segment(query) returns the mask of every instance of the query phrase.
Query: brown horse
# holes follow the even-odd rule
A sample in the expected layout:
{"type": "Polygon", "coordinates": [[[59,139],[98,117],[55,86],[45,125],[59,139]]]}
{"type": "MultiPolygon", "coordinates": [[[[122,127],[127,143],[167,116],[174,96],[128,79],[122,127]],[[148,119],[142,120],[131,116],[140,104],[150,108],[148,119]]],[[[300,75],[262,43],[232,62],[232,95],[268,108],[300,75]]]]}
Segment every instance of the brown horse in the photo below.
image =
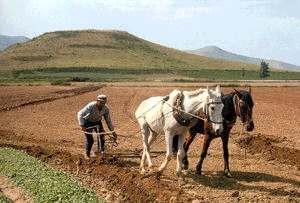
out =
{"type": "MultiPolygon", "coordinates": [[[[223,132],[219,135],[212,133],[209,127],[209,124],[205,123],[205,121],[199,119],[195,126],[190,128],[188,137],[186,139],[184,144],[184,148],[186,155],[183,159],[182,163],[184,169],[188,169],[189,161],[188,163],[187,153],[190,145],[193,141],[198,132],[199,133],[204,134],[204,139],[203,148],[200,157],[199,161],[196,167],[196,173],[201,176],[203,161],[206,157],[209,146],[212,140],[218,137],[221,137],[223,146],[224,170],[224,175],[228,177],[232,177],[229,168],[229,163],[228,159],[229,155],[228,150],[228,144],[229,136],[230,132],[236,121],[236,118],[239,117],[244,126],[246,131],[253,131],[254,127],[252,116],[252,111],[254,104],[251,94],[251,87],[248,91],[242,90],[239,91],[235,89],[233,90],[235,91],[228,94],[222,95],[222,101],[224,105],[222,112],[222,115],[224,119],[223,124],[223,132]]],[[[176,146],[177,141],[175,136],[173,141],[176,146]]],[[[176,151],[176,147],[172,151],[176,151]]]]}

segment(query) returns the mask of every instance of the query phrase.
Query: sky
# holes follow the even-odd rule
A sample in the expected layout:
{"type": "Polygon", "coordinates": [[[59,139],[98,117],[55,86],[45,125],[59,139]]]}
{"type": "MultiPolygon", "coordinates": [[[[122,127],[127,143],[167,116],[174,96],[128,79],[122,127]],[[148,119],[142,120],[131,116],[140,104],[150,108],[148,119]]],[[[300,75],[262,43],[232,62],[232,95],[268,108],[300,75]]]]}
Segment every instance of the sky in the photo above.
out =
{"type": "Polygon", "coordinates": [[[139,0],[14,0],[0,0],[0,35],[20,35],[32,38],[44,33],[59,30],[94,29],[109,30],[123,30],[142,38],[166,46],[183,50],[197,49],[205,46],[214,45],[231,52],[248,56],[269,59],[275,59],[294,64],[300,65],[300,0],[139,0]]]}

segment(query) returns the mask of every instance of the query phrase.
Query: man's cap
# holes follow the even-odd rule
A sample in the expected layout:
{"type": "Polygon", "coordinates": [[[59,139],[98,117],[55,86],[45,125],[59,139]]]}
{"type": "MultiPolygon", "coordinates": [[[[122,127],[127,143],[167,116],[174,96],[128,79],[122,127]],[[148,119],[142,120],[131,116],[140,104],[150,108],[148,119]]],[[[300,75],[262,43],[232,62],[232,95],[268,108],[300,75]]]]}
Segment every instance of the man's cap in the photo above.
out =
{"type": "Polygon", "coordinates": [[[107,98],[107,96],[103,94],[101,94],[97,96],[97,100],[99,101],[100,100],[106,100],[107,98]]]}

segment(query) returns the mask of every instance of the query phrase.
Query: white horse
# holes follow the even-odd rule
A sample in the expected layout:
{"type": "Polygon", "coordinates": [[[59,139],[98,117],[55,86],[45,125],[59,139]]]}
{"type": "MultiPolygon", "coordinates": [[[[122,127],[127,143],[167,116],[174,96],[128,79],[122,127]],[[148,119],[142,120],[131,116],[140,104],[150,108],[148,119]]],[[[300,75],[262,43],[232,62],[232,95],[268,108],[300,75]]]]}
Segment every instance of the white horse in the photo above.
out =
{"type": "Polygon", "coordinates": [[[221,114],[223,106],[221,99],[221,91],[219,86],[217,86],[215,91],[207,89],[200,89],[193,91],[184,91],[174,90],[170,93],[168,98],[160,96],[155,97],[151,97],[143,101],[138,107],[135,113],[135,116],[140,126],[143,140],[143,150],[140,167],[141,173],[145,172],[144,165],[146,156],[150,170],[153,166],[150,155],[150,146],[151,144],[159,134],[164,134],[166,143],[166,156],[158,170],[158,172],[162,172],[167,165],[171,158],[172,142],[174,135],[179,135],[178,144],[176,175],[181,175],[182,168],[181,164],[185,153],[183,149],[184,135],[191,126],[183,126],[179,124],[173,116],[174,104],[179,95],[183,95],[182,104],[185,116],[195,120],[195,115],[202,110],[206,115],[211,124],[213,130],[216,134],[220,134],[223,129],[223,118],[221,114]]]}

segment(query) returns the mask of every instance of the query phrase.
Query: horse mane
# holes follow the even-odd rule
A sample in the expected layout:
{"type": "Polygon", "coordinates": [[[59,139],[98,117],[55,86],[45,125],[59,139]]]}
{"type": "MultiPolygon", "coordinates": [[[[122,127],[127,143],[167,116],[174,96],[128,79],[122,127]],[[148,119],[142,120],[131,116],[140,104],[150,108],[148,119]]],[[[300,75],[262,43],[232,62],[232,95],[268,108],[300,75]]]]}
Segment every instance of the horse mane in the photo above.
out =
{"type": "Polygon", "coordinates": [[[197,96],[201,93],[205,92],[208,89],[200,89],[202,88],[192,91],[181,91],[177,89],[173,90],[169,95],[169,100],[168,100],[172,105],[178,97],[179,95],[183,93],[186,96],[192,97],[197,96]]]}
{"type": "MultiPolygon", "coordinates": [[[[245,103],[249,105],[249,107],[253,107],[254,105],[254,104],[251,94],[246,90],[239,90],[239,91],[241,94],[242,95],[242,99],[245,103]]],[[[234,91],[230,93],[233,97],[236,93],[234,91]]]]}
{"type": "Polygon", "coordinates": [[[191,97],[196,96],[203,92],[207,90],[208,89],[200,89],[202,88],[192,91],[183,91],[184,95],[190,96],[191,97]]]}

